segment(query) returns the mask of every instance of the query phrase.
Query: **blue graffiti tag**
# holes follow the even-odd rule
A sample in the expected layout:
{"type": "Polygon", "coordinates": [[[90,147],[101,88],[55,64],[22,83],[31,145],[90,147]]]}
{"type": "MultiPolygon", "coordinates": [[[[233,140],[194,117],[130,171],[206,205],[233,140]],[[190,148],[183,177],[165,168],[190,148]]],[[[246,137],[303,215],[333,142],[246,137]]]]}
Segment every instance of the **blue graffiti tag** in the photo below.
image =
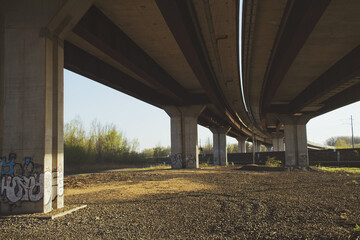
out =
{"type": "Polygon", "coordinates": [[[6,158],[4,155],[2,158],[2,167],[1,174],[4,175],[12,175],[14,172],[14,168],[16,155],[12,154],[9,156],[10,160],[7,164],[6,159],[6,158]],[[8,167],[9,169],[6,171],[5,172],[4,167],[8,167]]]}
{"type": "Polygon", "coordinates": [[[30,161],[31,163],[31,158],[30,157],[26,157],[25,160],[25,166],[29,165],[30,161]]]}

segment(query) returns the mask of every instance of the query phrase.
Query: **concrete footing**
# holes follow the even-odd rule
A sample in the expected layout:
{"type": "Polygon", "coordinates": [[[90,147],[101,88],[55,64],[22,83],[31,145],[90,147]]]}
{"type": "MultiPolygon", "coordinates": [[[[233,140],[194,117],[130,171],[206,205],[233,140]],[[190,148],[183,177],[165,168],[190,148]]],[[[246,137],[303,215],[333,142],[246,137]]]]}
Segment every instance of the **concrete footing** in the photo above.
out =
{"type": "Polygon", "coordinates": [[[54,210],[48,213],[40,213],[24,214],[8,215],[0,216],[0,219],[13,219],[11,218],[22,219],[47,219],[51,220],[71,214],[81,209],[83,209],[87,207],[87,205],[83,205],[77,206],[71,205],[63,208],[54,210]]]}
{"type": "Polygon", "coordinates": [[[192,106],[181,107],[173,106],[163,106],[163,108],[170,117],[171,119],[171,164],[173,169],[188,168],[198,168],[199,166],[198,150],[197,139],[197,124],[198,118],[201,113],[206,107],[203,105],[194,105],[192,106]]]}

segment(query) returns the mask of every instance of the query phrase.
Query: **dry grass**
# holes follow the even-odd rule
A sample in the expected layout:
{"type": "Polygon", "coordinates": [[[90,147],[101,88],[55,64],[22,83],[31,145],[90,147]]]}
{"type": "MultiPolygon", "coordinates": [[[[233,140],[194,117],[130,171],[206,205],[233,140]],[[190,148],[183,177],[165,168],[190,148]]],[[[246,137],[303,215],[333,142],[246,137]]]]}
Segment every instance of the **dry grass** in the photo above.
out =
{"type": "Polygon", "coordinates": [[[324,171],[338,173],[347,173],[356,174],[360,174],[360,168],[343,167],[323,167],[319,166],[318,168],[324,171]]]}
{"type": "Polygon", "coordinates": [[[139,168],[133,169],[136,171],[149,171],[162,170],[171,169],[171,165],[165,164],[166,165],[162,164],[157,164],[159,165],[151,165],[150,167],[146,168],[139,168]]]}

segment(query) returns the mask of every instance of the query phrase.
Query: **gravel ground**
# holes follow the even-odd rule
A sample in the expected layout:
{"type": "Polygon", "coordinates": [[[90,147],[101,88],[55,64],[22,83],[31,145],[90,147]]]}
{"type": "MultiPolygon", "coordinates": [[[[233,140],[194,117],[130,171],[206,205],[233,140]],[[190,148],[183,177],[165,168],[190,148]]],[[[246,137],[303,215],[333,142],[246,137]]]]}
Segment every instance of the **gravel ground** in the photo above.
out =
{"type": "Polygon", "coordinates": [[[26,218],[12,218],[0,219],[0,239],[360,239],[360,231],[356,231],[356,224],[360,225],[360,174],[350,174],[328,173],[314,170],[308,171],[279,172],[259,171],[245,171],[237,167],[226,167],[217,169],[183,170],[124,171],[66,176],[65,181],[65,204],[87,204],[88,207],[66,216],[53,220],[26,218]]]}

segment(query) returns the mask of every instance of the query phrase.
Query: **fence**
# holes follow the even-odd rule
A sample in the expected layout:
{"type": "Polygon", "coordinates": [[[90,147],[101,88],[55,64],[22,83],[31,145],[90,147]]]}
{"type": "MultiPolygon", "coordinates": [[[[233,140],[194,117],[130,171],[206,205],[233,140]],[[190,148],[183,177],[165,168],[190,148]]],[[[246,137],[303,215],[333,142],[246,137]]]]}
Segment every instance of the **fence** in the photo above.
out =
{"type": "MultiPolygon", "coordinates": [[[[356,167],[360,167],[360,148],[355,149],[345,149],[323,150],[309,150],[309,165],[334,166],[341,166],[356,167]]],[[[233,163],[237,165],[244,165],[253,163],[253,153],[233,153],[228,155],[228,162],[233,163]]],[[[255,155],[255,163],[261,165],[265,164],[266,160],[270,157],[285,162],[285,152],[256,152],[255,155]]],[[[148,164],[160,164],[165,163],[170,165],[171,161],[169,157],[163,158],[156,158],[148,159],[148,164]]],[[[213,154],[199,154],[199,162],[202,163],[213,164],[213,154]]]]}
{"type": "MultiPolygon", "coordinates": [[[[356,167],[360,167],[360,149],[358,148],[356,149],[344,149],[322,150],[309,150],[309,165],[334,166],[341,166],[356,167]]],[[[228,162],[241,165],[253,163],[253,153],[237,153],[233,154],[228,154],[228,162]]],[[[278,160],[281,160],[284,164],[285,160],[285,152],[259,152],[255,154],[255,164],[264,164],[268,157],[273,157],[278,160]]]]}

